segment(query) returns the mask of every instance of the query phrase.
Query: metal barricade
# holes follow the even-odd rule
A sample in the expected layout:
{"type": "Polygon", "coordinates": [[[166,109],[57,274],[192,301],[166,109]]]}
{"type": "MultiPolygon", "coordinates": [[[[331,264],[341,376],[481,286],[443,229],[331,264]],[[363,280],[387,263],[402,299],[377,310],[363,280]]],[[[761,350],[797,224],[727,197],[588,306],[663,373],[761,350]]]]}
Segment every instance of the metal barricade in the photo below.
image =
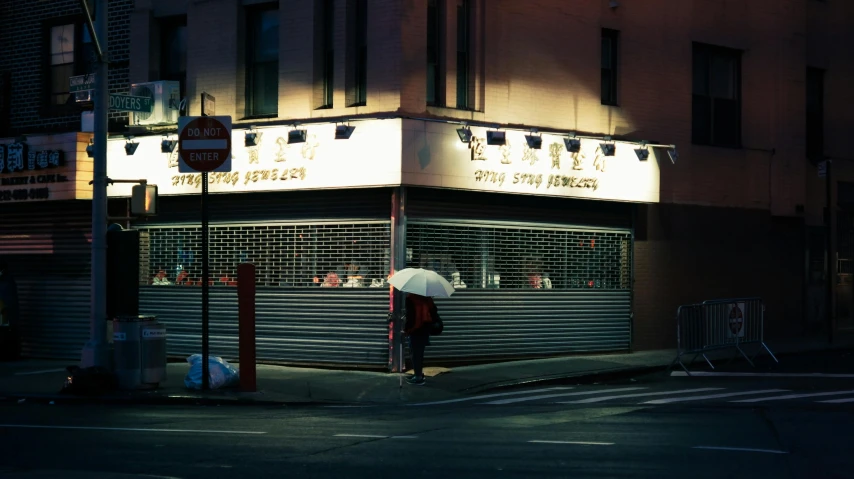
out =
{"type": "Polygon", "coordinates": [[[779,362],[764,340],[764,303],[760,297],[709,300],[698,304],[682,305],[677,310],[677,355],[671,364],[669,370],[678,363],[689,376],[690,372],[682,358],[686,355],[695,354],[688,365],[695,361],[701,355],[713,370],[712,362],[706,353],[715,350],[733,348],[753,366],[755,357],[764,350],[768,353],[775,362],[779,362]],[[745,344],[759,344],[761,347],[753,357],[749,357],[741,346],[745,344]]]}

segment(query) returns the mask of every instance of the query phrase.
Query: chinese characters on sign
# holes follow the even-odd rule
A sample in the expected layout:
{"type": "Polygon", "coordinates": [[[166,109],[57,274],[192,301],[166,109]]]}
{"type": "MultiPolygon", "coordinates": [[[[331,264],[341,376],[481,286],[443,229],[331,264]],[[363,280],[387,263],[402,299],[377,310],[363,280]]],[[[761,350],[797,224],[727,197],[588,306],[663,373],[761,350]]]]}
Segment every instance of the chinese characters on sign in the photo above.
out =
{"type": "Polygon", "coordinates": [[[9,201],[42,200],[50,198],[50,188],[42,185],[69,182],[68,176],[60,174],[50,174],[48,170],[65,165],[62,150],[44,150],[38,151],[30,148],[25,142],[18,141],[7,145],[0,145],[0,174],[33,173],[46,170],[47,174],[31,174],[23,176],[0,176],[0,187],[9,186],[18,186],[18,188],[0,190],[0,202],[9,201]],[[28,185],[40,185],[32,188],[28,185]]]}
{"type": "MultiPolygon", "coordinates": [[[[210,173],[208,181],[210,185],[229,185],[235,188],[239,185],[248,185],[256,183],[279,182],[293,180],[305,180],[308,168],[304,167],[256,169],[243,172],[237,171],[226,173],[210,173]]],[[[286,163],[291,156],[298,156],[304,160],[313,161],[320,146],[315,134],[309,134],[306,142],[301,144],[297,152],[289,151],[287,139],[280,136],[273,141],[277,148],[271,162],[278,163],[286,163]]],[[[201,188],[201,174],[192,173],[171,176],[172,186],[191,186],[195,188],[201,188]]],[[[247,160],[249,165],[260,165],[262,157],[258,150],[258,146],[247,148],[247,160]]],[[[177,148],[169,160],[169,168],[177,167],[177,161],[173,161],[172,156],[177,156],[177,148]]],[[[232,153],[233,158],[238,156],[232,153]]]]}
{"type": "MultiPolygon", "coordinates": [[[[528,185],[538,189],[545,184],[546,189],[554,188],[587,189],[595,191],[599,188],[601,179],[598,175],[587,175],[580,173],[590,166],[595,172],[604,173],[606,157],[597,145],[594,160],[591,165],[586,164],[586,154],[580,149],[575,152],[567,152],[564,144],[557,142],[551,142],[548,147],[548,155],[550,159],[549,169],[553,171],[560,171],[563,165],[561,159],[564,154],[568,154],[571,160],[571,167],[572,173],[568,174],[530,172],[532,171],[505,172],[483,169],[477,169],[474,173],[474,182],[489,183],[502,187],[505,183],[515,185],[528,185]]],[[[470,144],[471,154],[471,161],[490,161],[489,152],[485,138],[473,136],[470,144]]],[[[521,155],[521,164],[531,167],[536,167],[539,161],[538,150],[530,147],[526,144],[522,144],[520,149],[521,155]]],[[[501,156],[500,163],[504,165],[513,164],[512,155],[514,150],[511,142],[508,138],[505,143],[495,150],[494,154],[501,156]]]]}

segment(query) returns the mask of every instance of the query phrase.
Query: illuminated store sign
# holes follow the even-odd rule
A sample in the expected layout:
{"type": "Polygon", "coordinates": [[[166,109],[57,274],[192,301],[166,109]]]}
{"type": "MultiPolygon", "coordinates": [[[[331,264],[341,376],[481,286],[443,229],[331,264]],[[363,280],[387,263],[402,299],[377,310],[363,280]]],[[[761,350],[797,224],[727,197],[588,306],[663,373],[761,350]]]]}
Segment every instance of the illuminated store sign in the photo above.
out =
{"type": "MultiPolygon", "coordinates": [[[[305,142],[288,143],[290,127],[258,128],[253,130],[252,146],[246,146],[245,136],[248,130],[234,130],[232,141],[232,173],[209,173],[209,192],[215,193],[249,192],[400,185],[401,120],[373,120],[354,122],[355,129],[350,139],[335,139],[335,124],[301,125],[306,131],[305,142]]],[[[126,155],[123,141],[111,141],[108,147],[108,175],[112,178],[145,178],[149,184],[158,185],[160,195],[198,194],[201,189],[201,173],[184,174],[177,172],[178,150],[162,154],[160,137],[135,138],[139,145],[133,155],[126,155]]],[[[110,196],[130,196],[130,185],[114,184],[107,189],[110,196]]]]}
{"type": "Polygon", "coordinates": [[[614,156],[607,156],[601,146],[602,140],[581,139],[578,151],[568,152],[564,136],[548,134],[537,134],[541,143],[540,148],[531,148],[522,131],[505,131],[504,145],[487,145],[487,128],[471,127],[471,144],[462,143],[457,132],[459,125],[411,120],[405,120],[403,126],[402,178],[404,184],[457,189],[652,203],[659,201],[659,158],[652,150],[647,160],[640,161],[634,150],[639,146],[626,143],[615,143],[614,156]]]}
{"type": "Polygon", "coordinates": [[[32,143],[18,140],[5,144],[0,144],[0,202],[18,202],[44,200],[81,199],[91,198],[91,189],[78,191],[77,176],[78,160],[66,162],[66,150],[77,151],[78,134],[72,133],[62,135],[31,137],[32,143]]]}

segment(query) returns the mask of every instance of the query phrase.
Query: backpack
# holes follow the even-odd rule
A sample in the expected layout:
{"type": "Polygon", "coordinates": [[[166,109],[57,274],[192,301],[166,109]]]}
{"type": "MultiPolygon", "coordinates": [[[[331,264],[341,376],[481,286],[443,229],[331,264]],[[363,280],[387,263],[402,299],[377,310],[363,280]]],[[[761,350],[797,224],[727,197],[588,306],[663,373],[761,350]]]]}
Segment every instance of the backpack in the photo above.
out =
{"type": "Polygon", "coordinates": [[[438,313],[437,309],[431,307],[431,315],[432,319],[431,326],[429,333],[431,335],[441,335],[444,329],[444,325],[441,318],[438,313]]]}

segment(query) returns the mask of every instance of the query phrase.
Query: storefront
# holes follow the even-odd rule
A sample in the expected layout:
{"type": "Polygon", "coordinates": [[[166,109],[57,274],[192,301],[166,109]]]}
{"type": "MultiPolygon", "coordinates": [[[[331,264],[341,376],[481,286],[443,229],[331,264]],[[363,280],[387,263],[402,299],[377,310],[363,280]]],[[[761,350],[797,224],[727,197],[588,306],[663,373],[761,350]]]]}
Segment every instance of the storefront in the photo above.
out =
{"type": "Polygon", "coordinates": [[[408,185],[406,234],[407,264],[437,270],[460,288],[451,298],[438,302],[446,322],[446,333],[434,340],[430,355],[452,361],[490,360],[631,349],[633,202],[658,202],[659,179],[658,160],[653,150],[643,162],[635,152],[637,145],[615,143],[612,157],[603,155],[600,139],[577,139],[577,143],[566,141],[564,136],[505,130],[503,144],[489,145],[487,128],[470,127],[471,144],[462,143],[458,133],[460,126],[434,122],[410,121],[404,122],[403,183],[408,185]],[[537,137],[541,148],[530,148],[526,135],[537,137]]]}
{"type": "Polygon", "coordinates": [[[45,358],[79,358],[81,349],[89,336],[90,302],[91,212],[91,196],[92,163],[85,150],[91,136],[83,133],[63,134],[0,139],[0,253],[0,259],[6,262],[17,283],[19,298],[20,316],[21,352],[23,356],[45,358]]]}
{"type": "MultiPolygon", "coordinates": [[[[631,346],[632,268],[632,202],[658,202],[658,160],[654,152],[641,162],[630,144],[617,143],[613,156],[604,156],[597,140],[582,139],[571,152],[560,136],[541,134],[542,148],[528,148],[523,132],[507,131],[504,145],[486,145],[486,130],[472,126],[472,144],[461,143],[456,125],[418,120],[360,120],[349,140],[335,140],[334,125],[306,125],[307,141],[288,145],[288,127],[258,129],[259,144],[245,147],[245,130],[233,130],[233,172],[211,174],[211,270],[214,275],[211,312],[213,354],[234,357],[237,347],[235,268],[239,262],[253,262],[258,269],[258,354],[260,359],[298,364],[339,365],[382,368],[389,364],[390,338],[388,315],[392,303],[386,279],[395,265],[425,267],[441,273],[459,289],[453,297],[439,302],[447,332],[434,340],[431,357],[456,362],[556,355],[577,352],[628,350],[631,346]]],[[[200,236],[198,201],[200,175],[177,173],[177,152],[162,152],[160,136],[135,139],[139,144],[133,156],[125,154],[124,140],[111,142],[109,176],[115,179],[145,179],[159,188],[161,215],[134,225],[143,231],[141,311],[158,315],[170,328],[169,352],[178,356],[198,352],[200,333],[200,236]]],[[[110,196],[129,196],[130,186],[117,184],[109,189],[110,196]]]]}

